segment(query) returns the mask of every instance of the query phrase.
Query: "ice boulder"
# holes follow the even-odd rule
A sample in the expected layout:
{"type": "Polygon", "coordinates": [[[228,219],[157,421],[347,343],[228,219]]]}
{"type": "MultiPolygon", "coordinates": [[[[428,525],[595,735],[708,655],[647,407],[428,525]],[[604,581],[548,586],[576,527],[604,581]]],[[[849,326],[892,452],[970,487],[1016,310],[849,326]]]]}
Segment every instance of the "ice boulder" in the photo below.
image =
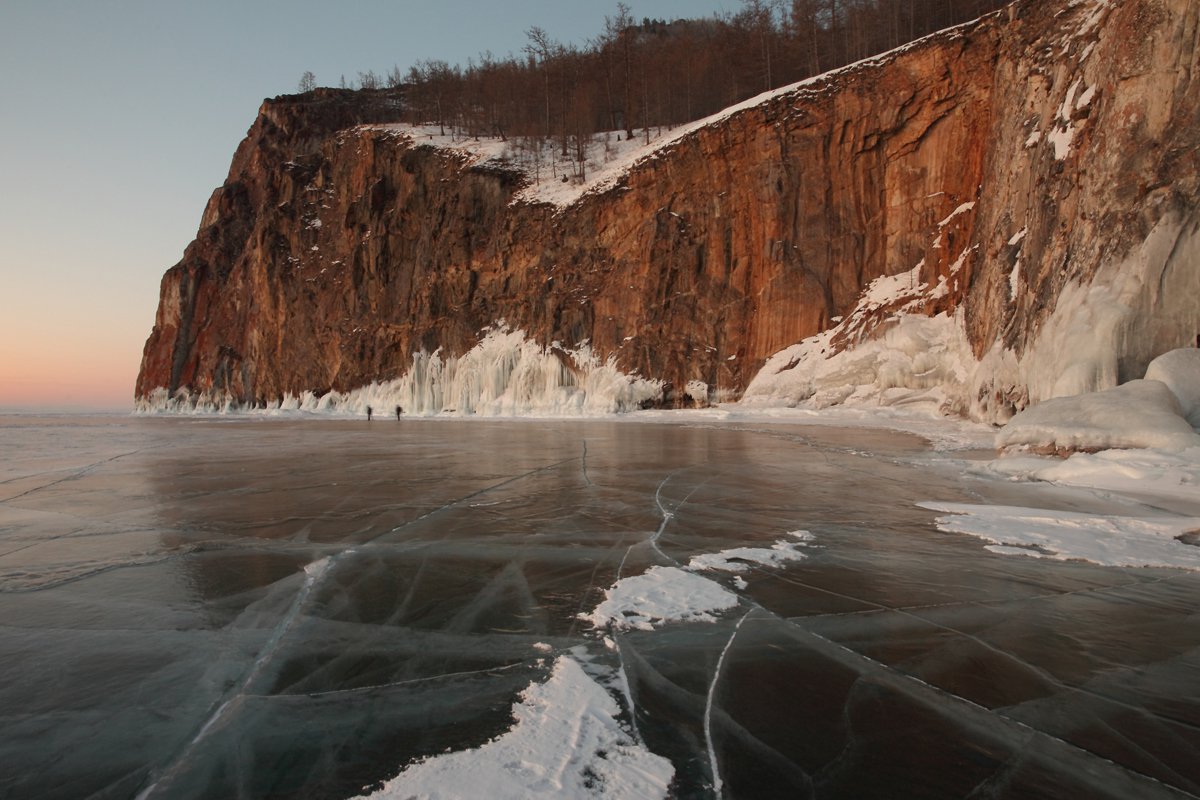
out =
{"type": "Polygon", "coordinates": [[[1183,348],[1167,352],[1157,357],[1148,365],[1145,375],[1146,379],[1160,381],[1167,386],[1176,397],[1180,405],[1182,414],[1193,428],[1200,428],[1200,348],[1183,348]]]}
{"type": "Polygon", "coordinates": [[[1015,415],[997,435],[997,447],[1004,448],[1027,446],[1037,450],[1061,453],[1133,448],[1151,448],[1177,450],[1200,445],[1200,437],[1183,416],[1179,400],[1165,382],[1158,380],[1134,380],[1108,390],[1046,400],[1015,415]]]}

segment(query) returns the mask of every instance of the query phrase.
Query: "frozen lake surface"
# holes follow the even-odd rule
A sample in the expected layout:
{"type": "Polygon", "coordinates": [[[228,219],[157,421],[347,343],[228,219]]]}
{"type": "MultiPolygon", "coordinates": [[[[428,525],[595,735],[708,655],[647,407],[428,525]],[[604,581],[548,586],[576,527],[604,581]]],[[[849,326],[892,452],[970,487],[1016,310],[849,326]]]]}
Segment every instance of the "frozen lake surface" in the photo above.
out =
{"type": "Polygon", "coordinates": [[[479,786],[479,797],[514,796],[842,797],[1137,798],[1200,796],[1200,573],[1181,569],[1112,567],[991,553],[982,539],[937,529],[938,504],[978,504],[1105,514],[1128,505],[1102,493],[963,475],[963,454],[935,453],[917,436],[895,432],[746,422],[323,420],[0,416],[0,796],[17,798],[344,798],[373,792],[400,797],[479,786]],[[669,606],[682,596],[689,605],[680,622],[669,606]]]}

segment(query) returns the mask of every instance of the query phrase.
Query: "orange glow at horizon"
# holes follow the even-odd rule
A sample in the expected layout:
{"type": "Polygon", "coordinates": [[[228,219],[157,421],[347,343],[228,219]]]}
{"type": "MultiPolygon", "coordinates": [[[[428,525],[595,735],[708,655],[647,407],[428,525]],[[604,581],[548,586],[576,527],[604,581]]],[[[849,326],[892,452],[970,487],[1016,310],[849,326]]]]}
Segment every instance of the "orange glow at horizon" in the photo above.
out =
{"type": "Polygon", "coordinates": [[[0,339],[0,408],[106,410],[131,409],[142,347],[149,330],[123,314],[113,319],[102,304],[81,313],[79,307],[60,315],[40,315],[20,309],[5,318],[0,339]]]}
{"type": "Polygon", "coordinates": [[[66,359],[60,355],[51,359],[30,351],[23,363],[12,361],[6,356],[0,366],[0,408],[33,408],[132,409],[137,365],[132,366],[110,354],[96,354],[91,358],[66,359]]]}

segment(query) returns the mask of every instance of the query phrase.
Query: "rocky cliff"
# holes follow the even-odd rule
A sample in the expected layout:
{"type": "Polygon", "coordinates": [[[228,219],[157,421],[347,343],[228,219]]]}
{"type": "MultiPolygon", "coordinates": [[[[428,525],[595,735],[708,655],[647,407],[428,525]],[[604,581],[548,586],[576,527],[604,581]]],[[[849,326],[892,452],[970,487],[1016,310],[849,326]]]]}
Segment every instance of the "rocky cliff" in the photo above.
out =
{"type": "MultiPolygon", "coordinates": [[[[623,372],[662,381],[668,403],[701,386],[708,397],[739,398],[767,363],[753,395],[793,404],[821,390],[812,377],[791,380],[806,364],[880,340],[906,316],[952,321],[966,367],[938,377],[948,409],[1000,419],[1031,400],[1137,376],[1154,354],[1193,342],[1200,325],[1200,10],[1192,0],[1023,0],[1004,12],[748,103],[713,120],[666,135],[638,161],[564,202],[506,161],[476,156],[470,144],[445,147],[396,124],[398,102],[385,94],[324,91],[266,101],[180,263],[167,272],[135,392],[143,401],[242,404],[338,393],[411,374],[416,352],[461,355],[477,344],[482,330],[502,320],[562,362],[567,381],[578,368],[565,354],[582,343],[623,372]],[[805,340],[809,348],[767,360],[805,340]]],[[[928,386],[930,369],[911,358],[905,368],[870,377],[878,386],[928,386]]]]}

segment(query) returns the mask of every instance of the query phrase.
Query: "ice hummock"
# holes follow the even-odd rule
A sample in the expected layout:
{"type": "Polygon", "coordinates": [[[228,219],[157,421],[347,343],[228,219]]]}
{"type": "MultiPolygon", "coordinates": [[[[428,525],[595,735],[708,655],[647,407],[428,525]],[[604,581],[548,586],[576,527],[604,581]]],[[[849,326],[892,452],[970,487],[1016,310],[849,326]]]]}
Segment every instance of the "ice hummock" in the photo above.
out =
{"type": "Polygon", "coordinates": [[[1200,349],[1178,349],[1166,353],[1152,361],[1147,369],[1145,379],[1131,381],[1107,390],[1050,399],[1026,409],[1013,417],[997,436],[997,446],[1003,448],[1022,446],[1055,451],[1094,451],[1124,448],[1155,448],[1170,451],[1179,451],[1200,446],[1200,437],[1190,419],[1200,416],[1200,349]]]}
{"type": "Polygon", "coordinates": [[[1180,412],[1193,428],[1200,428],[1200,348],[1181,348],[1169,351],[1157,357],[1146,368],[1145,379],[1161,381],[1174,395],[1179,404],[1180,412]]]}
{"type": "Polygon", "coordinates": [[[997,446],[1003,448],[1022,446],[1059,452],[1096,451],[1118,448],[1155,448],[1167,450],[1180,450],[1200,445],[1200,437],[1183,417],[1176,396],[1159,380],[1135,380],[1104,391],[1050,399],[1019,412],[997,435],[997,446]]]}

